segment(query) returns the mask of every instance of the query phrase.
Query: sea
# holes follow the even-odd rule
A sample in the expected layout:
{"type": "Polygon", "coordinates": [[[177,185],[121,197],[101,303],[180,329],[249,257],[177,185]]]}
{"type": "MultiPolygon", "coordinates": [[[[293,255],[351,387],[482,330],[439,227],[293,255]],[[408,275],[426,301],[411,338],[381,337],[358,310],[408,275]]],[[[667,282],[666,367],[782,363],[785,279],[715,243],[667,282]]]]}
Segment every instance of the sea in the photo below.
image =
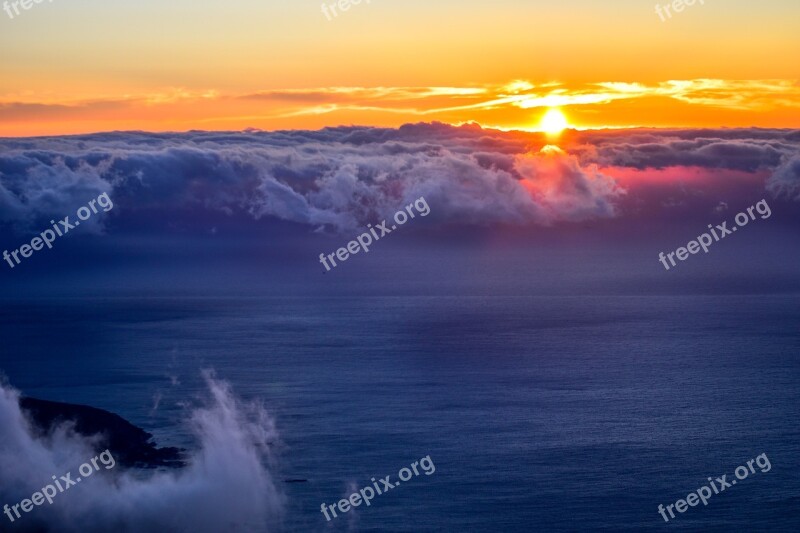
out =
{"type": "Polygon", "coordinates": [[[511,239],[427,243],[398,236],[328,272],[317,261],[318,253],[331,249],[327,240],[295,251],[290,244],[263,253],[199,252],[190,242],[169,245],[169,254],[114,244],[129,251],[124,262],[109,262],[118,253],[53,257],[39,267],[33,264],[5,285],[0,299],[0,367],[8,384],[29,397],[89,405],[121,415],[152,434],[159,446],[180,446],[190,451],[216,442],[216,454],[193,455],[200,464],[214,463],[231,471],[229,476],[198,474],[188,493],[222,477],[225,483],[219,503],[192,508],[191,499],[168,500],[175,482],[150,488],[167,501],[186,501],[186,507],[159,510],[173,520],[171,527],[152,530],[203,531],[203,527],[175,526],[200,511],[208,523],[214,515],[227,516],[235,502],[223,500],[249,482],[253,465],[237,462],[244,422],[237,414],[214,430],[215,417],[205,417],[200,439],[194,414],[212,395],[227,401],[213,383],[226,383],[234,400],[248,406],[257,404],[268,427],[263,467],[279,495],[274,502],[281,509],[270,532],[797,531],[800,525],[800,279],[793,230],[756,229],[667,273],[656,259],[662,239],[626,246],[622,240],[598,243],[567,240],[530,244],[511,239]],[[329,521],[321,509],[425,459],[434,466],[329,521]],[[736,483],[665,522],[658,507],[672,505],[723,476],[736,483]]]}

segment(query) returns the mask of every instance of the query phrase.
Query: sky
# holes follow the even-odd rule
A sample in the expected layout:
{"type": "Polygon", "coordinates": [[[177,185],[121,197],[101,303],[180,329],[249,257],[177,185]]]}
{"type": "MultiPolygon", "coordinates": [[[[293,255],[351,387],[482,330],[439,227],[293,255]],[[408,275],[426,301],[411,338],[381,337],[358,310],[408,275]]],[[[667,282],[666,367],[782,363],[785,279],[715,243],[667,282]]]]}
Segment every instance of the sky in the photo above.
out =
{"type": "Polygon", "coordinates": [[[796,127],[800,122],[800,87],[795,59],[800,55],[796,21],[800,19],[800,4],[794,0],[769,0],[757,3],[741,0],[710,0],[666,17],[657,15],[654,2],[640,0],[543,2],[530,0],[476,1],[371,0],[327,16],[318,0],[126,1],[56,0],[37,4],[12,16],[0,11],[0,136],[34,136],[122,130],[162,131],[315,129],[343,125],[396,127],[406,123],[438,121],[456,125],[471,122],[502,129],[537,129],[546,110],[560,106],[570,125],[580,128],[627,127],[796,127]]]}

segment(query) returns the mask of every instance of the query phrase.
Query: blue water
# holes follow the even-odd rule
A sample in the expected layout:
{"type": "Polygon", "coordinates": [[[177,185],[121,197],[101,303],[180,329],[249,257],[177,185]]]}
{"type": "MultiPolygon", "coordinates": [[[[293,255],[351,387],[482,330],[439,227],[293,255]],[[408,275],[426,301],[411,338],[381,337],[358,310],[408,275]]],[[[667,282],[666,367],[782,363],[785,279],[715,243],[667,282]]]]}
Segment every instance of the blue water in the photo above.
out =
{"type": "Polygon", "coordinates": [[[262,400],[276,419],[281,438],[276,478],[307,478],[308,482],[282,485],[287,497],[285,523],[286,531],[583,531],[588,530],[793,531],[800,525],[800,298],[792,295],[569,296],[526,294],[365,294],[282,296],[252,294],[247,297],[84,297],[5,300],[0,312],[1,366],[13,385],[30,395],[106,408],[153,432],[161,445],[192,445],[183,424],[187,403],[205,394],[198,368],[212,368],[244,398],[262,400]],[[319,505],[333,503],[364,486],[430,454],[436,473],[417,477],[328,524],[319,505]],[[706,477],[727,474],[765,452],[773,469],[755,474],[666,524],[656,510],[707,484],[706,477]]]}

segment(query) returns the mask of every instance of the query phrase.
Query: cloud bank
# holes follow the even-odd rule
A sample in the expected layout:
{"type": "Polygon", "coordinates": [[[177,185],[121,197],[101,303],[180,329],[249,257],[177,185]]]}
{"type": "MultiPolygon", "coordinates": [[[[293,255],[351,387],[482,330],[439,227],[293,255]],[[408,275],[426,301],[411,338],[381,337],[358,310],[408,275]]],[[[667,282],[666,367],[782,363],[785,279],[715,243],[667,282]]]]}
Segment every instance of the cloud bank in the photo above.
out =
{"type": "Polygon", "coordinates": [[[309,227],[310,231],[349,232],[387,217],[423,195],[433,209],[423,224],[439,226],[546,226],[625,217],[656,197],[705,195],[709,212],[723,202],[730,203],[743,179],[776,196],[800,199],[800,130],[632,130],[567,132],[555,147],[539,134],[485,130],[476,125],[455,126],[421,123],[396,128],[342,127],[311,131],[192,132],[183,134],[111,133],[78,136],[0,140],[0,223],[19,232],[35,231],[52,219],[61,218],[105,191],[116,203],[108,224],[144,217],[157,226],[159,220],[191,227],[204,216],[236,218],[256,224],[279,220],[309,227]],[[675,168],[695,177],[695,191],[687,191],[675,168]],[[651,177],[660,175],[664,178],[655,186],[651,177]]]}

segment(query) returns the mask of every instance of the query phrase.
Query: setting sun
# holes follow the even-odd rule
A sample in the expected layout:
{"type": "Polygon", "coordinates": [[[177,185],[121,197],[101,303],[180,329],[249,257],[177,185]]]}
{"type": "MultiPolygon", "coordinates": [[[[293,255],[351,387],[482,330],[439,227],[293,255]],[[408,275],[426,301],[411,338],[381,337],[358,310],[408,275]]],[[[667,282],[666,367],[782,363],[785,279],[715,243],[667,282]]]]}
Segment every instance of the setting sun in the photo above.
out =
{"type": "Polygon", "coordinates": [[[569,126],[568,122],[564,114],[558,109],[551,109],[546,112],[541,121],[539,126],[541,130],[549,135],[558,135],[569,126]]]}

